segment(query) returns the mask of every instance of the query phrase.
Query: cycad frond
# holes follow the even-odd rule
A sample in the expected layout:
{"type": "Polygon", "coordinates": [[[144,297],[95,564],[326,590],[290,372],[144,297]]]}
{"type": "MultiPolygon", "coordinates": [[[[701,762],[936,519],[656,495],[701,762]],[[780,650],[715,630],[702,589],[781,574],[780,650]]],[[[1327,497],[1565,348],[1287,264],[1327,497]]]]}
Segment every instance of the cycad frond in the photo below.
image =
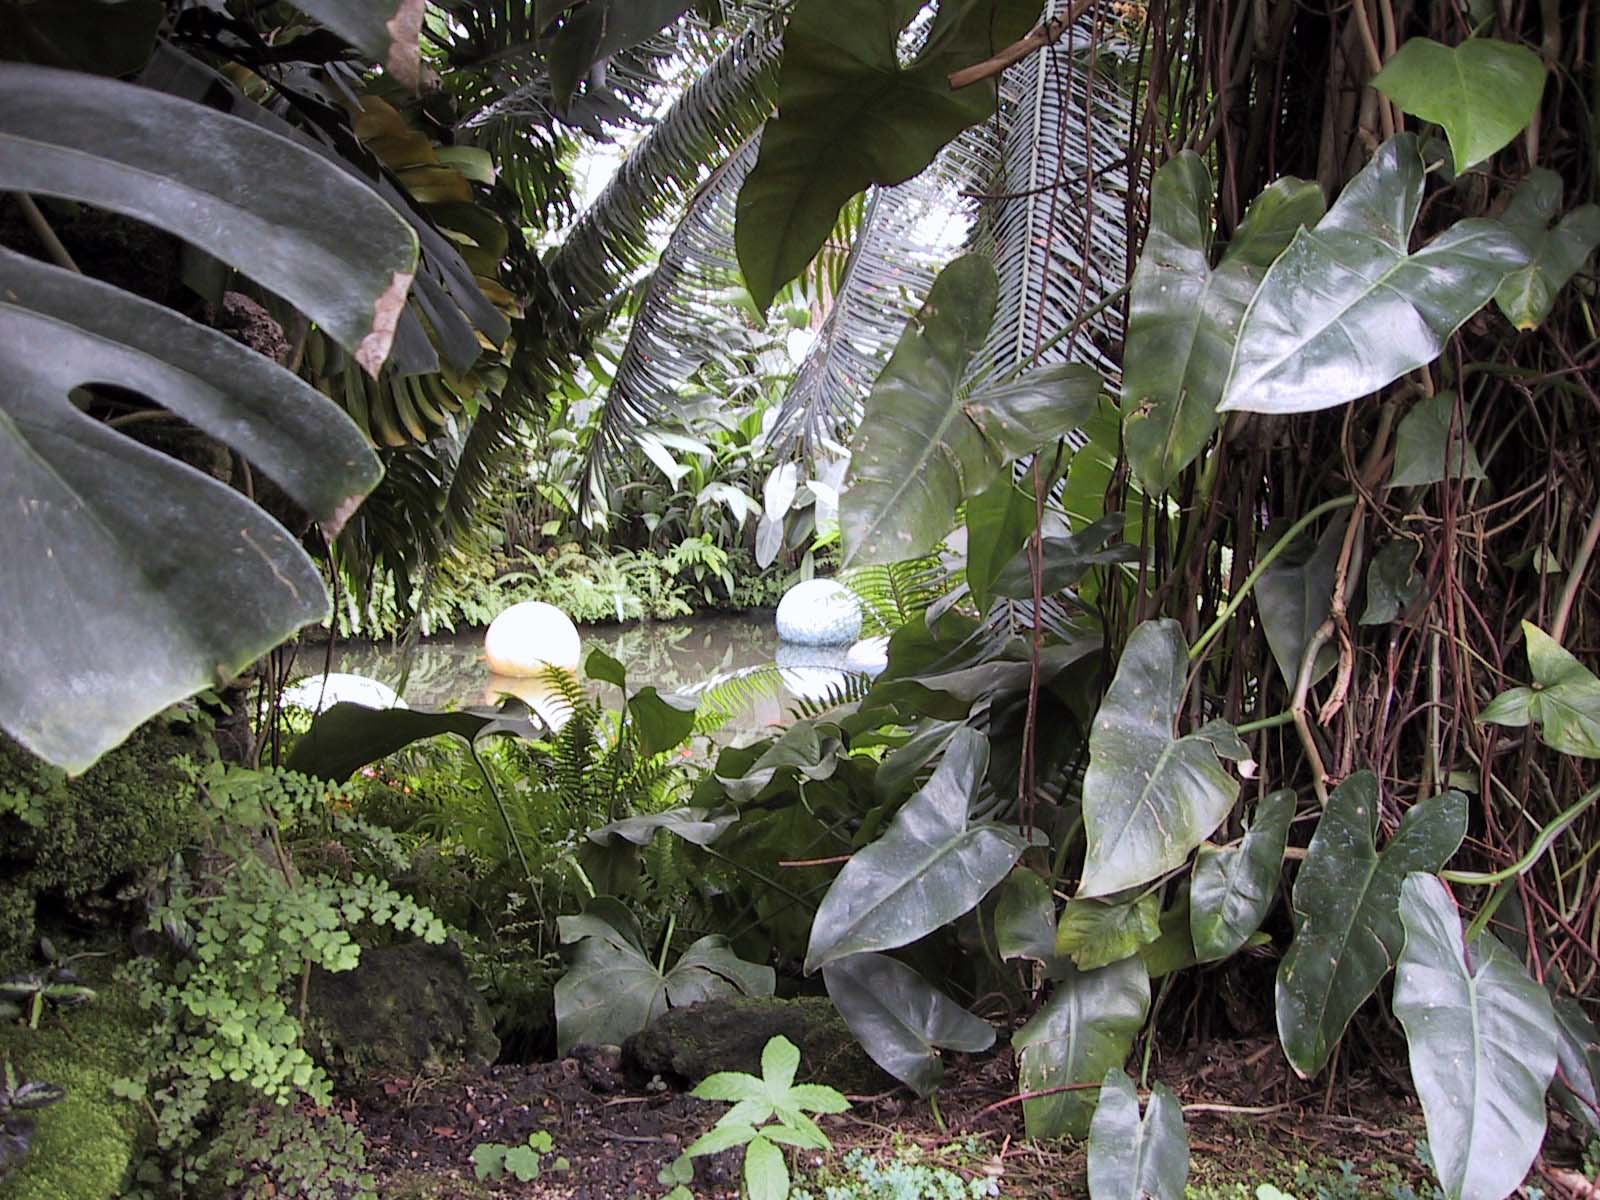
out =
{"type": "Polygon", "coordinates": [[[872,679],[867,673],[847,673],[818,693],[798,698],[790,708],[790,715],[792,720],[814,720],[844,706],[858,703],[871,691],[872,679]]]}
{"type": "MultiPolygon", "coordinates": [[[[1110,301],[1124,284],[1127,252],[1126,210],[1128,105],[1103,56],[1091,77],[1087,50],[1094,29],[1087,17],[1056,44],[1028,57],[1005,78],[1000,117],[1005,133],[1001,170],[984,209],[985,240],[991,243],[1000,281],[1000,303],[989,339],[978,358],[976,378],[999,376],[1033,362],[1082,361],[1099,368],[1113,384],[1118,372],[1114,352],[1121,339],[1121,305],[1110,301]],[[1106,305],[1073,336],[1066,334],[1076,322],[1102,303],[1106,305]]],[[[1051,0],[1052,13],[1065,7],[1064,0],[1051,0]]]]}
{"type": "Polygon", "coordinates": [[[961,584],[961,574],[947,567],[935,553],[920,558],[891,563],[855,568],[840,574],[839,581],[854,592],[861,602],[864,617],[863,632],[873,636],[891,634],[911,620],[925,613],[930,606],[961,584]]]}

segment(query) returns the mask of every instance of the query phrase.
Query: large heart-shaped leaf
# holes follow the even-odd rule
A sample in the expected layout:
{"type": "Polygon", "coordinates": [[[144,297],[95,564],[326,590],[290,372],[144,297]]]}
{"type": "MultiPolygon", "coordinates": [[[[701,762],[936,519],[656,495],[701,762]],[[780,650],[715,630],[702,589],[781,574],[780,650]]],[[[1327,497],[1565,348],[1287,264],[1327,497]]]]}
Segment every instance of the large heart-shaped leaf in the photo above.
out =
{"type": "Polygon", "coordinates": [[[0,77],[0,188],[81,201],[140,220],[197,245],[285,299],[346,348],[374,377],[386,357],[417,263],[417,239],[410,226],[367,185],[298,143],[228,114],[146,88],[43,67],[9,65],[0,77]]]}
{"type": "Polygon", "coordinates": [[[1395,460],[1388,486],[1423,486],[1448,479],[1483,479],[1485,474],[1477,455],[1466,435],[1463,421],[1456,420],[1456,393],[1444,391],[1418,401],[1401,420],[1397,428],[1395,460]]]}
{"type": "MultiPolygon", "coordinates": [[[[1295,689],[1302,662],[1317,631],[1331,613],[1339,559],[1348,517],[1339,512],[1319,538],[1309,556],[1300,561],[1291,561],[1287,555],[1263,572],[1256,586],[1255,598],[1262,626],[1274,659],[1288,688],[1295,689]]],[[[1311,680],[1315,682],[1333,668],[1338,654],[1331,646],[1324,645],[1313,665],[1311,680]]]]}
{"type": "Polygon", "coordinates": [[[1014,827],[970,820],[969,810],[988,769],[988,741],[973,729],[957,730],[930,782],[903,805],[882,837],[857,852],[835,877],[815,916],[804,968],[808,973],[845,956],[906,945],[971,910],[1011,869],[1028,844],[1014,827]]]}
{"type": "Polygon", "coordinates": [[[1389,623],[1396,619],[1404,608],[1410,605],[1421,591],[1423,580],[1415,568],[1420,549],[1417,542],[1404,538],[1397,538],[1384,544],[1373,557],[1366,576],[1366,606],[1360,619],[1362,625],[1389,623]]]}
{"type": "Polygon", "coordinates": [[[1189,1148],[1179,1101],[1165,1084],[1155,1083],[1142,1119],[1137,1091],[1131,1079],[1117,1066],[1105,1073],[1089,1134],[1087,1160],[1087,1178],[1090,1200],[1183,1200],[1189,1169],[1189,1148]]]}
{"type": "Polygon", "coordinates": [[[380,64],[386,73],[408,88],[417,89],[421,81],[419,36],[426,7],[425,0],[292,0],[294,6],[309,14],[380,64]]]}
{"type": "Polygon", "coordinates": [[[943,1078],[943,1064],[938,1049],[975,1053],[988,1049],[995,1041],[995,1031],[989,1023],[969,1013],[910,967],[883,954],[866,953],[832,961],[822,970],[829,995],[859,1043],[876,1063],[924,1098],[936,1090],[943,1078]]]}
{"type": "Polygon", "coordinates": [[[1217,427],[1216,407],[1228,375],[1235,340],[1244,312],[1271,263],[1282,253],[1301,226],[1321,218],[1326,204],[1316,184],[1292,178],[1280,179],[1257,196],[1215,270],[1209,260],[1214,231],[1214,195],[1209,174],[1200,155],[1186,150],[1156,171],[1151,190],[1149,228],[1132,283],[1121,399],[1127,456],[1141,485],[1150,495],[1164,492],[1204,447],[1217,427]]]}
{"type": "MultiPolygon", "coordinates": [[[[1048,1001],[1033,1018],[1013,1035],[1012,1041],[1019,1058],[1019,1090],[1025,1094],[1101,1081],[1108,1069],[1122,1065],[1148,1012],[1150,997],[1148,972],[1140,958],[1132,957],[1089,973],[1063,964],[1048,1001]]],[[[1094,1091],[1073,1089],[1023,1100],[1026,1130],[1029,1137],[1086,1136],[1095,1106],[1094,1091]]]]}
{"type": "Polygon", "coordinates": [[[1258,929],[1271,907],[1279,881],[1290,822],[1296,810],[1295,793],[1290,789],[1281,789],[1264,796],[1239,844],[1226,847],[1202,846],[1197,855],[1190,888],[1190,930],[1196,955],[1202,961],[1216,961],[1237,952],[1258,929]]]}
{"type": "Polygon", "coordinates": [[[1487,219],[1461,220],[1413,255],[1407,248],[1423,194],[1423,165],[1414,135],[1402,134],[1387,140],[1316,227],[1302,230],[1271,267],[1244,316],[1220,408],[1279,414],[1303,412],[1344,403],[1375,391],[1438,356],[1447,338],[1490,298],[1508,273],[1527,264],[1527,251],[1501,223],[1487,219]]]}
{"type": "Polygon", "coordinates": [[[1561,177],[1551,169],[1535,167],[1518,186],[1500,220],[1521,240],[1529,258],[1528,265],[1508,274],[1494,295],[1501,312],[1521,331],[1537,327],[1551,311],[1557,293],[1582,266],[1600,242],[1600,205],[1583,204],[1552,225],[1561,204],[1563,187],[1561,177]]]}
{"type": "Polygon", "coordinates": [[[1129,637],[1116,673],[1092,725],[1089,762],[1083,788],[1087,850],[1079,896],[1100,896],[1144,884],[1177,866],[1225,819],[1237,799],[1238,783],[1224,770],[1207,730],[1178,738],[1174,732],[1187,662],[1187,648],[1176,621],[1160,620],[1142,623],[1129,637]]]}
{"type": "Polygon", "coordinates": [[[1279,968],[1276,986],[1276,1013],[1279,1036],[1290,1063],[1306,1079],[1320,1072],[1353,1014],[1372,993],[1398,957],[1404,937],[1399,914],[1399,891],[1407,873],[1438,871],[1459,846],[1466,830],[1466,798],[1459,792],[1449,791],[1410,808],[1384,852],[1377,852],[1378,808],[1377,780],[1371,772],[1361,772],[1345,780],[1329,798],[1292,890],[1295,937],[1279,968]]]}
{"type": "Polygon", "coordinates": [[[1100,377],[1087,366],[1069,365],[1036,370],[1009,384],[963,397],[961,386],[966,370],[990,329],[998,288],[994,266],[985,256],[973,254],[955,260],[936,278],[926,303],[905,330],[887,367],[877,380],[852,443],[850,468],[840,506],[840,524],[847,562],[858,565],[901,561],[929,553],[950,529],[961,501],[994,481],[1002,464],[1055,441],[1088,419],[1100,390],[1100,377]]]}
{"type": "Polygon", "coordinates": [[[765,311],[780,288],[809,264],[834,228],[844,203],[873,184],[894,185],[918,175],[954,135],[994,114],[997,90],[993,80],[955,91],[948,86],[947,74],[982,60],[1022,36],[1039,15],[1039,0],[943,0],[914,62],[902,67],[899,52],[902,30],[917,8],[873,0],[798,0],[785,29],[777,114],[764,128],[758,160],[741,187],[737,204],[736,245],[738,260],[758,309],[765,311]]]}
{"type": "Polygon", "coordinates": [[[1442,126],[1449,140],[1456,173],[1462,173],[1509,143],[1531,121],[1544,89],[1546,70],[1538,55],[1527,47],[1487,38],[1472,38],[1452,48],[1423,37],[1408,39],[1370,82],[1407,113],[1442,126]]]}
{"type": "Polygon", "coordinates": [[[710,935],[695,941],[668,971],[661,971],[645,951],[636,924],[614,913],[615,901],[603,897],[578,917],[560,917],[562,941],[575,945],[572,964],[554,988],[558,1052],[564,1055],[576,1044],[620,1044],[671,1007],[681,1007],[710,999],[733,995],[766,996],[774,992],[774,970],[739,959],[722,936],[710,935]]]}
{"type": "Polygon", "coordinates": [[[70,770],[81,770],[161,708],[231,677],[301,626],[327,616],[328,598],[315,566],[285,530],[245,497],[184,463],[138,444],[85,415],[68,397],[85,384],[110,381],[143,392],[254,462],[329,530],[336,530],[380,477],[378,463],[353,423],[326,399],[278,365],[180,314],[94,280],[0,249],[0,357],[10,388],[0,404],[0,500],[17,516],[0,535],[0,605],[27,631],[0,649],[0,724],[33,752],[70,770]]]}
{"type": "Polygon", "coordinates": [[[1600,758],[1600,681],[1559,643],[1528,621],[1522,625],[1534,686],[1513,688],[1497,696],[1482,712],[1480,721],[1522,728],[1531,721],[1539,726],[1542,740],[1556,750],[1586,758],[1600,758]]]}
{"type": "Polygon", "coordinates": [[[1557,1064],[1557,1031],[1549,995],[1492,935],[1482,934],[1465,946],[1457,908],[1442,881],[1426,873],[1411,873],[1403,883],[1398,907],[1405,941],[1397,966],[1393,1005],[1408,1039],[1412,1077],[1422,1102],[1435,1171],[1449,1200],[1501,1200],[1521,1184],[1543,1141],[1546,1123],[1545,1094],[1557,1064]]]}

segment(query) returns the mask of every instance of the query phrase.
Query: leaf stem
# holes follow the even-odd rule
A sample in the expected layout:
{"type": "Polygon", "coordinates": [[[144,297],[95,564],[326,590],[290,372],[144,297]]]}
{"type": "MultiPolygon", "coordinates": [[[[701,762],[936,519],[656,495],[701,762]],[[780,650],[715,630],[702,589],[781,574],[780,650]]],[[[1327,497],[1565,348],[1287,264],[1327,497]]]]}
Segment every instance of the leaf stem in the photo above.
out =
{"type": "Polygon", "coordinates": [[[54,262],[64,269],[81,274],[81,270],[75,262],[31,196],[25,192],[17,192],[15,197],[30,228],[39,239],[54,262]]]}
{"type": "Polygon", "coordinates": [[[1471,886],[1495,886],[1525,873],[1533,866],[1560,834],[1600,798],[1600,786],[1587,793],[1542,829],[1526,853],[1514,863],[1496,872],[1488,873],[1446,870],[1439,873],[1441,878],[1450,883],[1471,886]]]}

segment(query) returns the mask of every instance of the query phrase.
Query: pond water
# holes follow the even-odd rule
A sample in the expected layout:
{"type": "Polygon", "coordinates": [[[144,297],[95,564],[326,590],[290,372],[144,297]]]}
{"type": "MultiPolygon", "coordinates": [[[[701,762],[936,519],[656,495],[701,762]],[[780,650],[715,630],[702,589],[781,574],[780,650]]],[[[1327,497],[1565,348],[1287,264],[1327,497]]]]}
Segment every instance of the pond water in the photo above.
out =
{"type": "MultiPolygon", "coordinates": [[[[630,691],[653,684],[661,692],[698,692],[716,685],[719,705],[733,714],[724,735],[752,734],[788,722],[791,708],[801,697],[814,696],[845,681],[842,649],[808,648],[780,644],[770,611],[701,617],[677,621],[581,628],[584,656],[597,647],[618,660],[627,669],[630,691]],[[738,675],[748,687],[725,683],[738,675]]],[[[401,697],[413,708],[435,709],[481,705],[496,700],[486,693],[491,675],[483,657],[483,630],[468,630],[421,640],[412,650],[410,672],[401,697]]],[[[404,666],[402,653],[393,643],[352,641],[337,644],[332,670],[363,675],[398,689],[404,666]]],[[[320,674],[324,649],[313,645],[302,650],[297,662],[300,674],[320,674]]]]}

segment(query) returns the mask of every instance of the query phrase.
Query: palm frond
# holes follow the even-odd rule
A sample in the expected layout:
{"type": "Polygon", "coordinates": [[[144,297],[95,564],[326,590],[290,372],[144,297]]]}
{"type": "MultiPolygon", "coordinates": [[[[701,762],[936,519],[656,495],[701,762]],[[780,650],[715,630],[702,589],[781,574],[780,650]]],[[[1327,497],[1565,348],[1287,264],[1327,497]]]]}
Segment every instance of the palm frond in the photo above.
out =
{"type": "MultiPolygon", "coordinates": [[[[1125,147],[1128,143],[1128,102],[1109,72],[1108,45],[1102,44],[1098,69],[1090,73],[1091,18],[1085,18],[1053,46],[1031,56],[1006,76],[999,117],[1004,133],[1001,167],[983,210],[983,239],[991,244],[1000,280],[1000,303],[989,339],[978,357],[975,378],[992,378],[1033,362],[1084,361],[1104,372],[1113,386],[1118,375],[1115,352],[1121,338],[1122,306],[1113,300],[1125,281],[1127,251],[1125,147]],[[1068,333],[1081,318],[1084,324],[1075,336],[1068,333]]],[[[1051,0],[1051,13],[1065,8],[1065,0],[1051,0]]]]}

